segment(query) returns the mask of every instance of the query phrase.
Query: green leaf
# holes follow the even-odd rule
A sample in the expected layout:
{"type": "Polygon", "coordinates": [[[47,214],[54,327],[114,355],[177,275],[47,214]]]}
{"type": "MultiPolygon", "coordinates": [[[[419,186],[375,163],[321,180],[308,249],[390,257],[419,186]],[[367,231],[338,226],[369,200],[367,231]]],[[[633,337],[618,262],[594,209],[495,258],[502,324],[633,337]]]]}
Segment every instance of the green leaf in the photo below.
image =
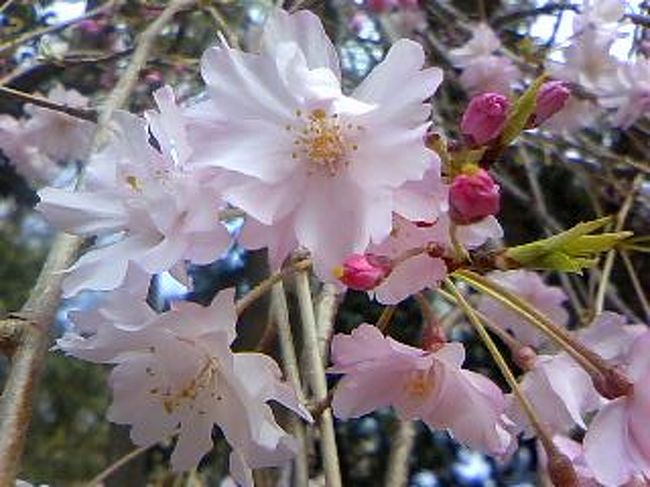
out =
{"type": "Polygon", "coordinates": [[[499,145],[505,147],[509,145],[526,127],[528,121],[535,110],[537,95],[539,90],[547,78],[547,75],[541,75],[530,86],[515,102],[511,108],[510,113],[500,138],[499,145]]]}
{"type": "Polygon", "coordinates": [[[566,272],[579,272],[584,268],[595,264],[600,253],[608,251],[632,236],[631,232],[624,231],[604,233],[593,235],[591,234],[611,222],[611,216],[591,221],[579,223],[570,229],[548,238],[511,248],[506,251],[506,256],[518,262],[523,266],[528,268],[554,270],[566,272]]]}

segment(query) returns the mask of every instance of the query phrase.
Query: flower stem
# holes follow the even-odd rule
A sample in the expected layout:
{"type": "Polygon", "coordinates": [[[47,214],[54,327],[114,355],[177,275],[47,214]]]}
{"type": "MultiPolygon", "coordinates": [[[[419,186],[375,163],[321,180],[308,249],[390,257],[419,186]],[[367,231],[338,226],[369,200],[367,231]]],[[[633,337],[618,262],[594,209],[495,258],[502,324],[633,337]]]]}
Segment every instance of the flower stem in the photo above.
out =
{"type": "Polygon", "coordinates": [[[478,290],[484,292],[523,317],[532,325],[550,338],[560,347],[564,350],[593,377],[598,377],[602,374],[606,374],[610,369],[609,364],[594,352],[575,340],[568,332],[554,323],[524,300],[497,284],[476,273],[466,270],[456,270],[453,275],[465,281],[478,290]]]}
{"type": "Polygon", "coordinates": [[[291,264],[280,271],[274,273],[262,281],[243,297],[236,302],[236,311],[238,316],[242,314],[247,308],[264,295],[271,290],[274,285],[296,271],[307,269],[311,266],[311,260],[307,259],[303,259],[291,263],[291,264]]]}
{"type": "MultiPolygon", "coordinates": [[[[314,307],[310,287],[308,270],[302,269],[297,272],[296,279],[297,292],[303,332],[303,350],[306,363],[306,377],[309,382],[315,401],[319,402],[325,400],[328,396],[326,377],[322,359],[319,352],[316,321],[314,311],[314,307]]],[[[342,485],[332,413],[330,409],[325,409],[318,419],[321,436],[321,446],[326,483],[327,487],[341,487],[342,485]]]]}
{"type": "Polygon", "coordinates": [[[510,387],[515,396],[520,403],[531,424],[535,430],[546,451],[550,453],[556,450],[549,433],[537,414],[534,408],[526,396],[523,394],[515,377],[504,358],[474,310],[469,304],[451,280],[446,278],[445,283],[458,304],[463,310],[467,317],[491,355],[510,387]]]}
{"type": "Polygon", "coordinates": [[[376,327],[383,333],[385,333],[396,310],[396,305],[389,305],[384,308],[380,317],[376,323],[376,327]]]}

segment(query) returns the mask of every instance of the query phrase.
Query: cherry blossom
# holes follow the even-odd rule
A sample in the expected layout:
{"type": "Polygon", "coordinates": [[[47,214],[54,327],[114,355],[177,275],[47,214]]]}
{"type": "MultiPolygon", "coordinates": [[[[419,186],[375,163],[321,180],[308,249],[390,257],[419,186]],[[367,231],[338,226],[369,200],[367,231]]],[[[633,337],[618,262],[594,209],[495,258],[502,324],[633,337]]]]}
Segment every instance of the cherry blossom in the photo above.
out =
{"type": "Polygon", "coordinates": [[[472,36],[468,42],[462,46],[451,50],[449,54],[451,59],[456,67],[465,67],[477,60],[493,54],[502,47],[499,39],[492,29],[487,24],[479,23],[472,30],[472,36]]]}
{"type": "MultiPolygon", "coordinates": [[[[535,407],[541,419],[553,433],[566,434],[575,426],[586,429],[585,419],[588,414],[601,408],[607,402],[595,389],[592,379],[583,368],[567,354],[563,352],[555,355],[539,355],[532,368],[525,374],[521,383],[521,388],[535,407]]],[[[575,334],[577,339],[613,365],[622,364],[635,340],[647,331],[646,325],[626,325],[624,317],[610,312],[605,312],[592,321],[589,325],[575,334]]],[[[512,396],[509,416],[521,428],[531,433],[531,429],[526,429],[527,420],[516,400],[512,396]]]]}
{"type": "MultiPolygon", "coordinates": [[[[117,308],[115,299],[99,312],[103,321],[94,334],[86,327],[83,331],[87,336],[70,336],[58,341],[58,347],[70,354],[90,361],[116,364],[109,378],[114,400],[107,415],[112,422],[131,425],[131,437],[137,445],[146,446],[176,435],[177,439],[171,460],[175,470],[186,470],[196,467],[199,461],[212,447],[212,426],[218,425],[232,449],[230,462],[231,476],[243,486],[253,486],[251,469],[279,465],[291,459],[296,451],[295,441],[280,428],[273,417],[268,401],[277,401],[310,421],[310,414],[298,402],[293,390],[280,380],[282,371],[270,357],[257,353],[233,353],[229,348],[236,336],[235,325],[237,319],[233,303],[234,291],[222,291],[208,308],[189,302],[174,303],[171,310],[160,315],[143,312],[143,322],[134,327],[132,313],[111,314],[117,308]]],[[[118,303],[122,308],[142,305],[125,290],[118,303]]],[[[97,312],[86,321],[97,323],[97,312]]]]}
{"type": "Polygon", "coordinates": [[[617,109],[612,120],[615,126],[628,129],[638,119],[650,114],[650,60],[646,58],[640,58],[634,62],[626,63],[619,67],[615,84],[611,90],[605,89],[599,92],[599,101],[604,107],[617,109]]]}
{"type": "Polygon", "coordinates": [[[482,93],[493,92],[508,96],[512,90],[512,86],[521,78],[521,74],[518,68],[507,58],[500,56],[491,55],[476,59],[465,67],[460,77],[460,82],[464,89],[472,96],[481,94],[482,93]]]}
{"type": "MultiPolygon", "coordinates": [[[[506,289],[522,298],[545,315],[557,325],[566,326],[570,316],[562,304],[568,299],[561,288],[545,284],[541,276],[535,272],[523,270],[513,270],[504,272],[496,271],[489,274],[489,278],[506,289]]],[[[478,309],[489,318],[496,325],[511,332],[518,340],[527,345],[538,346],[542,344],[544,337],[532,327],[525,318],[504,306],[488,296],[482,295],[479,300],[478,309]]]]}
{"type": "Polygon", "coordinates": [[[395,191],[406,182],[421,179],[435,155],[426,148],[423,140],[427,129],[428,106],[422,102],[432,95],[441,80],[441,71],[435,68],[422,70],[425,55],[418,44],[405,40],[398,41],[384,59],[348,97],[342,93],[338,58],[317,17],[306,11],[289,14],[276,8],[270,15],[262,36],[262,48],[259,54],[244,53],[223,45],[208,50],[202,59],[202,73],[207,85],[210,109],[192,121],[206,136],[196,143],[197,160],[204,165],[226,168],[250,178],[225,190],[224,198],[264,225],[282,224],[295,235],[296,242],[312,251],[317,272],[324,280],[333,280],[332,269],[351,254],[363,252],[371,241],[380,242],[390,233],[395,191]]]}
{"type": "Polygon", "coordinates": [[[364,324],[354,329],[351,335],[338,334],[333,337],[331,348],[333,366],[328,370],[332,373],[345,374],[337,385],[332,405],[334,414],[341,419],[361,416],[381,407],[392,406],[402,419],[420,419],[433,429],[448,429],[455,438],[467,445],[497,455],[505,454],[514,439],[505,428],[506,424],[503,412],[505,403],[503,395],[497,386],[483,376],[461,368],[465,355],[462,345],[457,343],[444,344],[434,353],[402,344],[384,335],[373,325],[364,324]]]}
{"type": "MultiPolygon", "coordinates": [[[[66,162],[85,158],[88,154],[93,133],[95,129],[95,124],[63,113],[34,105],[29,104],[25,106],[26,113],[30,116],[25,123],[24,128],[28,141],[53,160],[66,162]]],[[[87,108],[89,100],[74,89],[67,90],[60,85],[57,85],[48,92],[48,99],[67,106],[78,108],[87,108]]]]}
{"type": "Polygon", "coordinates": [[[41,200],[37,208],[53,223],[65,231],[83,236],[102,236],[109,241],[102,246],[102,241],[80,258],[70,270],[63,287],[65,296],[71,296],[83,289],[108,290],[118,287],[123,281],[129,262],[134,262],[151,274],[168,270],[186,259],[196,263],[208,263],[216,259],[231,243],[226,227],[219,222],[219,210],[223,204],[220,198],[220,185],[228,185],[227,176],[218,177],[214,169],[195,167],[190,158],[191,149],[186,140],[183,121],[178,115],[171,88],[163,88],[155,95],[161,110],[160,114],[149,113],[150,125],[142,119],[123,112],[116,114],[113,137],[105,149],[92,158],[84,189],[75,192],[47,187],[39,192],[41,200]],[[149,126],[160,151],[149,144],[149,126]]]}
{"type": "Polygon", "coordinates": [[[57,164],[34,145],[25,129],[25,121],[17,119],[8,115],[0,115],[0,149],[19,174],[26,178],[31,185],[38,186],[50,181],[55,177],[59,170],[57,164]]]}
{"type": "Polygon", "coordinates": [[[639,476],[650,479],[650,429],[648,425],[648,415],[650,411],[650,394],[647,378],[650,373],[650,355],[647,350],[650,345],[650,332],[646,332],[635,340],[630,350],[626,370],[628,377],[632,380],[634,390],[627,395],[611,401],[601,409],[592,421],[584,439],[585,458],[596,479],[604,485],[609,486],[621,485],[639,476]]]}
{"type": "MultiPolygon", "coordinates": [[[[557,355],[539,355],[536,360],[532,369],[525,374],[520,385],[522,391],[534,406],[541,420],[552,433],[566,434],[576,425],[586,430],[584,417],[587,413],[595,410],[602,404],[602,400],[593,385],[590,377],[568,354],[562,353],[557,355]]],[[[535,433],[528,424],[528,420],[519,403],[514,396],[509,396],[510,406],[508,415],[518,426],[519,430],[525,431],[527,435],[531,436],[535,433]]]]}

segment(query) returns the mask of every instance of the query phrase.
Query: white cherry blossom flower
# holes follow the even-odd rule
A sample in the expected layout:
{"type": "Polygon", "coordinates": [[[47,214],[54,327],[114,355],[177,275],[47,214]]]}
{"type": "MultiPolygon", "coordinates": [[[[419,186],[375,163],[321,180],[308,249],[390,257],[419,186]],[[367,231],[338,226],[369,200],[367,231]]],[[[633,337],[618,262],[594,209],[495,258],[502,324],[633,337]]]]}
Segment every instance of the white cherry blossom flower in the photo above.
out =
{"type": "MultiPolygon", "coordinates": [[[[63,113],[38,106],[27,104],[24,110],[31,116],[26,122],[24,127],[28,141],[49,157],[56,161],[66,162],[84,159],[88,153],[95,128],[95,124],[63,113]]],[[[88,106],[89,99],[73,89],[67,90],[62,85],[57,85],[48,92],[48,99],[70,107],[83,108],[88,106]]]]}
{"type": "Polygon", "coordinates": [[[65,296],[71,296],[83,289],[110,290],[119,286],[124,279],[129,262],[134,262],[150,274],[169,270],[185,259],[201,265],[215,260],[231,243],[226,227],[219,222],[220,186],[228,184],[227,177],[217,177],[215,169],[195,167],[189,159],[190,149],[185,137],[183,121],[178,115],[170,88],[162,88],[156,95],[161,110],[161,114],[149,113],[150,129],[160,150],[150,145],[148,127],[144,120],[123,112],[116,115],[114,137],[105,149],[92,159],[84,189],[74,192],[51,188],[41,190],[38,208],[52,222],[65,231],[84,236],[111,236],[109,243],[95,247],[82,256],[70,270],[63,287],[65,296]]]}
{"type": "Polygon", "coordinates": [[[312,251],[317,272],[324,280],[333,280],[332,271],[349,254],[364,251],[370,242],[380,242],[390,233],[395,191],[407,181],[421,179],[434,155],[424,144],[429,108],[423,101],[433,94],[442,78],[439,68],[422,69],[425,57],[422,48],[412,41],[400,40],[391,48],[386,57],[349,96],[342,93],[339,63],[335,49],[327,37],[318,18],[306,10],[290,14],[276,8],[270,15],[263,32],[261,53],[257,54],[244,53],[224,45],[207,50],[202,62],[202,72],[207,86],[213,113],[192,119],[200,132],[208,135],[196,143],[197,159],[207,165],[225,168],[249,177],[244,183],[226,189],[224,198],[266,226],[281,223],[295,236],[296,242],[312,251]]]}
{"type": "MultiPolygon", "coordinates": [[[[185,302],[173,304],[171,311],[158,315],[143,312],[144,321],[137,326],[132,322],[133,316],[118,316],[113,313],[119,303],[115,299],[90,317],[86,322],[95,322],[95,334],[85,327],[84,335],[70,336],[58,341],[58,347],[71,355],[95,362],[116,364],[109,378],[114,397],[107,416],[112,422],[131,425],[131,439],[138,445],[147,446],[177,434],[177,441],[171,458],[172,466],[178,471],[195,468],[200,460],[212,447],[212,430],[214,425],[219,427],[232,448],[230,463],[231,475],[240,485],[253,486],[251,469],[279,465],[291,459],[296,451],[295,441],[276,423],[267,401],[277,401],[309,420],[311,416],[298,401],[293,390],[281,380],[281,370],[270,357],[257,353],[232,353],[230,347],[235,338],[236,315],[233,301],[234,291],[221,291],[209,307],[185,302]],[[103,322],[98,327],[97,316],[103,322]]],[[[120,295],[119,306],[126,307],[143,304],[127,292],[120,295]]]]}
{"type": "Polygon", "coordinates": [[[449,54],[452,61],[456,67],[465,67],[474,61],[491,55],[501,47],[501,42],[490,26],[484,23],[478,23],[472,30],[472,36],[470,40],[462,46],[451,50],[449,54]]]}

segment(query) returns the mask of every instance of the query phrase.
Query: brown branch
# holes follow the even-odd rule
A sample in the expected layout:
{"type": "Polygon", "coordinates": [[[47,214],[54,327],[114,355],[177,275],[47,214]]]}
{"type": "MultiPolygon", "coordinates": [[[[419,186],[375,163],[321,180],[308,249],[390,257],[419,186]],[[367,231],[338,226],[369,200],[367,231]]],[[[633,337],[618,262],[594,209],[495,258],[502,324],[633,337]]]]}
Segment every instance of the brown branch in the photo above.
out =
{"type": "Polygon", "coordinates": [[[51,110],[60,112],[73,117],[92,122],[97,122],[97,111],[90,109],[86,109],[70,106],[64,104],[58,103],[43,97],[31,94],[11,88],[0,86],[0,96],[4,96],[51,110]]]}
{"type": "MultiPolygon", "coordinates": [[[[49,342],[48,332],[59,304],[63,272],[73,261],[82,242],[79,237],[64,234],[60,234],[56,239],[27,301],[18,313],[0,322],[0,342],[6,350],[14,345],[9,376],[0,400],[0,485],[13,485],[20,464],[38,381],[49,342]],[[8,342],[6,337],[13,337],[8,342]]],[[[137,81],[140,69],[145,64],[156,38],[175,13],[191,4],[193,0],[172,0],[158,18],[150,24],[140,37],[130,63],[125,72],[103,106],[93,143],[95,149],[101,144],[113,112],[126,103],[137,81]]]]}

